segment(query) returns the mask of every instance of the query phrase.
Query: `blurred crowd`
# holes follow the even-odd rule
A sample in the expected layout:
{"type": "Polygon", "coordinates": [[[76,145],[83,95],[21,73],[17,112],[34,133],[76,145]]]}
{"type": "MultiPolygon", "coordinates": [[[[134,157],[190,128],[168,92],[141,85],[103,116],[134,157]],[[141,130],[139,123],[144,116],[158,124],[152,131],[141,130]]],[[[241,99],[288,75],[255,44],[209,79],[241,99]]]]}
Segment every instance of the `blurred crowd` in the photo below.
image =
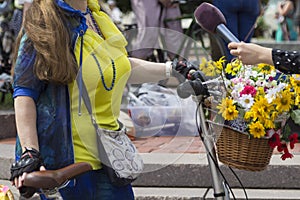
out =
{"type": "MultiPolygon", "coordinates": [[[[278,42],[283,41],[290,40],[290,41],[299,39],[300,32],[299,28],[300,20],[300,0],[260,0],[261,4],[261,11],[260,15],[257,19],[255,28],[254,33],[254,37],[263,37],[267,39],[272,39],[278,42]]],[[[115,6],[120,6],[121,13],[120,16],[121,19],[120,28],[125,29],[130,24],[137,24],[135,13],[133,10],[131,0],[123,1],[119,1],[115,1],[115,6]],[[130,3],[124,3],[128,1],[130,3]]],[[[199,3],[204,2],[209,2],[214,3],[214,1],[207,1],[198,1],[199,3]]],[[[196,1],[186,1],[187,4],[190,4],[196,1]]],[[[195,5],[190,5],[192,6],[196,9],[195,5]]],[[[154,13],[152,13],[151,16],[152,18],[154,13]]],[[[111,1],[107,1],[108,4],[111,1]]],[[[182,7],[180,10],[183,11],[182,7]]]]}

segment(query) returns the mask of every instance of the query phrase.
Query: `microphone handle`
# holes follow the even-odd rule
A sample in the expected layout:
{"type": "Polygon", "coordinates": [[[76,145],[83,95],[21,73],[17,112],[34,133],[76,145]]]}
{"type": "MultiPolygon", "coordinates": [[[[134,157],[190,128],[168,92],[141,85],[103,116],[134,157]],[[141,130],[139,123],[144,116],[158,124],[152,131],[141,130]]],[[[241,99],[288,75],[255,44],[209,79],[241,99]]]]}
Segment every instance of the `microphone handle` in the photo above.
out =
{"type": "Polygon", "coordinates": [[[238,43],[240,42],[239,39],[236,38],[227,27],[223,24],[219,24],[216,28],[216,31],[219,36],[224,39],[227,43],[234,42],[238,42],[238,43]]]}

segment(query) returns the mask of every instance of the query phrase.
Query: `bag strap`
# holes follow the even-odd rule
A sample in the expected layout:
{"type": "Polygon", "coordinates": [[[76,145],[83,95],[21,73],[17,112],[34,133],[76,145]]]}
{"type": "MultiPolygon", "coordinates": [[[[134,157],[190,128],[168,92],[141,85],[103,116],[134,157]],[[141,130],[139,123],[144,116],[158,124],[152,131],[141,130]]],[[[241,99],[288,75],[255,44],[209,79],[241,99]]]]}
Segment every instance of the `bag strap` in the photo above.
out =
{"type": "Polygon", "coordinates": [[[78,87],[81,87],[82,91],[82,97],[88,111],[91,118],[92,123],[95,129],[96,136],[98,145],[97,146],[101,163],[105,165],[106,166],[111,167],[111,164],[104,148],[104,146],[101,140],[100,139],[100,130],[95,118],[94,117],[92,113],[92,108],[89,96],[85,85],[83,79],[81,79],[81,81],[79,76],[77,76],[76,80],[78,87]]]}
{"type": "MultiPolygon", "coordinates": [[[[83,79],[78,76],[77,75],[76,81],[79,89],[80,88],[82,91],[82,96],[79,98],[83,97],[82,98],[87,109],[91,118],[92,123],[96,130],[97,131],[99,127],[92,113],[92,108],[89,96],[88,97],[88,93],[84,82],[83,79]]],[[[123,128],[124,125],[118,120],[117,119],[119,126],[120,129],[123,128]]],[[[81,103],[80,100],[79,103],[81,103]]]]}
{"type": "Polygon", "coordinates": [[[91,118],[91,120],[96,131],[98,130],[98,127],[99,129],[97,122],[96,124],[96,119],[94,117],[92,113],[92,108],[89,96],[88,97],[88,93],[84,82],[81,77],[81,81],[79,76],[78,75],[76,79],[76,80],[78,87],[81,87],[82,91],[82,96],[79,98],[82,98],[88,111],[91,118]]]}

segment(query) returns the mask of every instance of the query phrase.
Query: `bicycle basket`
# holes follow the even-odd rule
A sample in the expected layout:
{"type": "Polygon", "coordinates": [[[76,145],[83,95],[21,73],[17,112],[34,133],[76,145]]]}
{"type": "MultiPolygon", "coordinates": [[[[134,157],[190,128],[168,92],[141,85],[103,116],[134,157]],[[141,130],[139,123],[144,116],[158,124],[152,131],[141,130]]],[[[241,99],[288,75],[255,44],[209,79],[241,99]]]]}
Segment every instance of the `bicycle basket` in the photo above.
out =
{"type": "MultiPolygon", "coordinates": [[[[263,123],[263,118],[256,117],[250,113],[253,111],[250,109],[257,107],[263,108],[262,104],[258,105],[259,101],[253,102],[252,106],[247,107],[243,105],[241,92],[247,85],[247,81],[252,81],[255,83],[252,87],[256,89],[261,86],[257,85],[254,79],[253,81],[251,76],[247,74],[252,73],[253,68],[247,68],[247,66],[243,66],[234,78],[229,79],[224,78],[223,82],[218,89],[222,94],[212,99],[214,100],[212,105],[209,109],[209,119],[207,121],[211,128],[214,129],[214,133],[220,135],[216,139],[216,149],[220,162],[233,167],[249,171],[260,171],[265,169],[269,163],[272,155],[273,149],[269,144],[269,140],[273,131],[277,131],[281,132],[280,129],[284,127],[287,114],[283,112],[270,120],[271,125],[266,128],[267,124],[263,123]],[[258,135],[253,129],[258,123],[262,127],[258,135]],[[275,128],[270,128],[272,126],[275,128]]],[[[249,95],[253,98],[266,98],[263,93],[256,92],[256,96],[249,95]]],[[[269,106],[275,109],[276,105],[274,100],[269,106]]],[[[259,75],[254,78],[259,78],[264,76],[258,73],[259,75]]],[[[270,111],[267,117],[271,116],[270,111]]]]}
{"type": "Polygon", "coordinates": [[[229,127],[218,124],[208,120],[208,124],[212,125],[214,130],[221,134],[217,137],[216,148],[219,161],[228,166],[243,170],[250,171],[261,171],[265,169],[269,163],[273,152],[273,149],[269,146],[267,138],[254,138],[249,136],[249,134],[240,132],[229,127]]]}

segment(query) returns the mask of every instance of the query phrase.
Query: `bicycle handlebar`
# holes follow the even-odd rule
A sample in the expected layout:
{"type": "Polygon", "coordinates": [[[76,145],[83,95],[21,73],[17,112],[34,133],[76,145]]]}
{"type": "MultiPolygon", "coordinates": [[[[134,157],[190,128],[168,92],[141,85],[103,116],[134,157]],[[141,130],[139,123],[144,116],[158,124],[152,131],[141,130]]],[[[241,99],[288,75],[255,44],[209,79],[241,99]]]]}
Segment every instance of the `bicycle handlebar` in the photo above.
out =
{"type": "Polygon", "coordinates": [[[36,171],[26,174],[25,178],[24,179],[24,186],[25,186],[42,189],[51,189],[59,187],[67,181],[79,175],[93,169],[89,163],[82,162],[80,163],[75,163],[60,169],[54,170],[36,171]]]}
{"type": "Polygon", "coordinates": [[[186,81],[177,86],[177,93],[180,98],[187,98],[192,95],[195,96],[203,95],[208,96],[213,95],[217,96],[221,96],[222,92],[214,90],[209,89],[208,85],[218,85],[223,82],[220,76],[218,77],[213,77],[205,76],[200,70],[194,71],[196,70],[191,70],[189,73],[189,80],[186,81]]]}
{"type": "Polygon", "coordinates": [[[197,79],[195,80],[191,80],[181,83],[177,88],[177,93],[180,98],[187,98],[192,95],[198,96],[199,95],[208,95],[209,93],[207,88],[205,84],[204,86],[200,80],[201,79],[197,79]]]}

